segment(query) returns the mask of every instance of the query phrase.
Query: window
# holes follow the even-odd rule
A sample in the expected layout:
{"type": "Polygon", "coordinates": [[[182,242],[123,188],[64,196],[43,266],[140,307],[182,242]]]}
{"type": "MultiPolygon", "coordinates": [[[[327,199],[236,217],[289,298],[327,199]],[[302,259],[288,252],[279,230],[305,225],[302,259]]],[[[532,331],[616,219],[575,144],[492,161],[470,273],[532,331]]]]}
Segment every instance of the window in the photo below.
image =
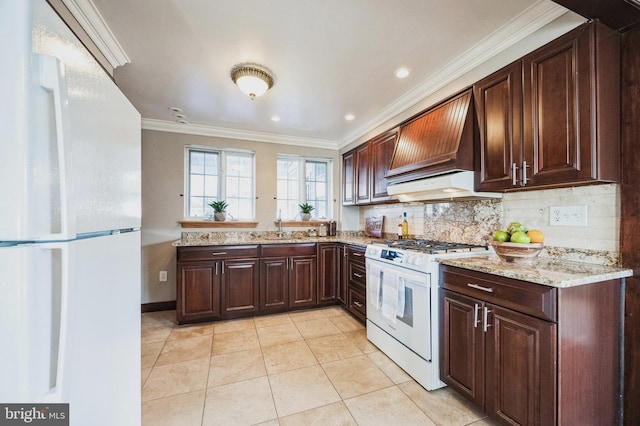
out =
{"type": "Polygon", "coordinates": [[[227,213],[231,218],[250,220],[254,219],[254,190],[255,186],[254,177],[254,153],[246,151],[220,150],[196,147],[187,147],[185,169],[186,173],[185,186],[185,217],[210,217],[214,212],[208,204],[213,201],[224,200],[228,202],[227,213]]]}
{"type": "Polygon", "coordinates": [[[283,155],[279,155],[277,161],[277,208],[283,219],[295,219],[299,214],[299,204],[306,202],[315,207],[311,213],[313,218],[331,218],[331,186],[332,164],[331,160],[319,158],[307,158],[283,155]]]}

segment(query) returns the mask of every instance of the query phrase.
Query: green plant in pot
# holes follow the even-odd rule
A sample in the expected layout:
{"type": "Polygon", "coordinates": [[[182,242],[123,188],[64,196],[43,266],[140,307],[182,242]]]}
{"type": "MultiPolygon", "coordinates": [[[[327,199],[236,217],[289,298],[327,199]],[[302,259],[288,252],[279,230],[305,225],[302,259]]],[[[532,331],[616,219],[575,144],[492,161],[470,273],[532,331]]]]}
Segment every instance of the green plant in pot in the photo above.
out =
{"type": "Polygon", "coordinates": [[[228,207],[228,203],[226,201],[222,200],[220,201],[214,201],[208,204],[214,211],[214,220],[217,221],[225,221],[226,219],[226,208],[228,207]]]}
{"type": "Polygon", "coordinates": [[[312,212],[315,208],[311,205],[305,202],[305,203],[299,205],[299,206],[301,213],[301,219],[302,221],[306,221],[310,220],[311,216],[311,210],[312,212]]]}

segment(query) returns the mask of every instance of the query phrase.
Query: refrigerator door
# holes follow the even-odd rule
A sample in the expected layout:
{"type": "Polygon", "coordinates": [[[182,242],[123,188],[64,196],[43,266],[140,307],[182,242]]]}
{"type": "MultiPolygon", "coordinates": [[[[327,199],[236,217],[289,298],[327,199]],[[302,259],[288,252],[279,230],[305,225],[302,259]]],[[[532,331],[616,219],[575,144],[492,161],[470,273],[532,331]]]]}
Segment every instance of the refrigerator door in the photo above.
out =
{"type": "Polygon", "coordinates": [[[0,69],[0,86],[4,101],[0,110],[2,166],[0,170],[0,192],[4,195],[0,204],[0,241],[45,241],[73,239],[77,235],[116,229],[139,228],[141,211],[141,122],[139,114],[85,48],[44,0],[2,2],[0,12],[1,50],[7,61],[0,69]]]}
{"type": "Polygon", "coordinates": [[[94,425],[98,426],[125,425],[139,425],[141,420],[141,336],[140,315],[141,293],[140,231],[74,241],[69,244],[70,259],[73,276],[69,286],[68,359],[69,364],[65,370],[67,376],[63,378],[63,394],[68,393],[71,416],[71,425],[94,425]]]}
{"type": "Polygon", "coordinates": [[[7,403],[25,403],[68,402],[70,406],[70,425],[88,425],[140,425],[141,414],[140,272],[140,232],[120,234],[58,243],[29,244],[0,248],[0,341],[4,343],[0,347],[0,401],[7,403]]]}

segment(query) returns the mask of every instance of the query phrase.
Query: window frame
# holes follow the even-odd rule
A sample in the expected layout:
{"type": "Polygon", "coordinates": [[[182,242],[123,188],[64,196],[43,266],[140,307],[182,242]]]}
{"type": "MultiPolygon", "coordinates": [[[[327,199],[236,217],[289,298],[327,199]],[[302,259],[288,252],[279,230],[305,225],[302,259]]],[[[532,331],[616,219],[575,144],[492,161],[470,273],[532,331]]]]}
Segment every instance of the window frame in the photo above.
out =
{"type": "MultiPolygon", "coordinates": [[[[326,182],[327,196],[327,217],[318,217],[312,216],[315,220],[322,219],[331,219],[334,213],[333,198],[333,159],[328,157],[322,157],[304,156],[292,154],[277,154],[276,159],[276,198],[279,202],[277,191],[278,175],[277,171],[278,167],[277,165],[280,160],[298,161],[300,165],[298,169],[298,205],[308,201],[306,173],[307,162],[322,163],[326,163],[326,172],[327,178],[326,182]]],[[[296,216],[290,218],[282,217],[283,220],[295,220],[296,216]]],[[[276,203],[276,210],[278,208],[276,203]]]]}
{"type": "Polygon", "coordinates": [[[227,157],[230,155],[246,156],[251,158],[251,217],[239,217],[233,216],[233,220],[248,221],[254,221],[256,212],[256,158],[255,151],[250,150],[221,148],[208,146],[190,145],[185,145],[184,155],[183,210],[183,215],[186,220],[201,220],[209,218],[205,213],[203,216],[190,216],[191,198],[190,186],[191,178],[191,166],[190,162],[191,152],[199,152],[219,154],[219,171],[218,184],[219,200],[228,200],[227,195],[227,157]]]}

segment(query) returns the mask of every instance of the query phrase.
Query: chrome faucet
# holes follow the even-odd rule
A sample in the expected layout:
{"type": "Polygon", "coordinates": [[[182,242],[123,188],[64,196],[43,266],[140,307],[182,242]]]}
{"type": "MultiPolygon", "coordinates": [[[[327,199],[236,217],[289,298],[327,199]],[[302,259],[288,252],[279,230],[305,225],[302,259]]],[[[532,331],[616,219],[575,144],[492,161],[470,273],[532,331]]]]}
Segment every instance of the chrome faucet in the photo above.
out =
{"type": "Polygon", "coordinates": [[[281,211],[279,211],[278,224],[278,229],[277,233],[276,233],[279,238],[282,238],[284,234],[282,227],[282,224],[281,211]]]}

